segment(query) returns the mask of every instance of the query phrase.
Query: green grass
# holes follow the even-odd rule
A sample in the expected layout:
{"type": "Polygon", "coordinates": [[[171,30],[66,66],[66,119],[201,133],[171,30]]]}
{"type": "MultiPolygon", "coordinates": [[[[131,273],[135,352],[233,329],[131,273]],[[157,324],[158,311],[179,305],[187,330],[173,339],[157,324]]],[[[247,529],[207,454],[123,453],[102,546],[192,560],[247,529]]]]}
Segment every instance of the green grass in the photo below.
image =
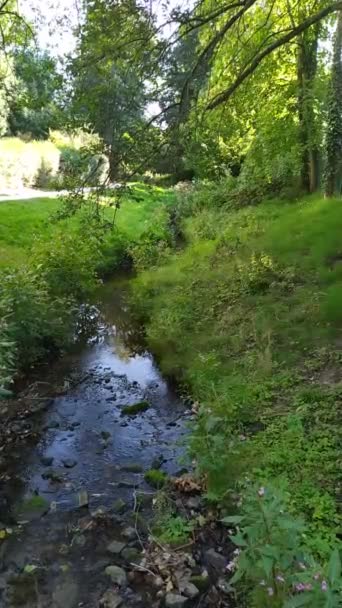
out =
{"type": "MultiPolygon", "coordinates": [[[[53,234],[53,226],[50,221],[51,217],[59,208],[61,204],[60,200],[45,198],[0,202],[0,267],[17,266],[24,262],[30,249],[35,237],[46,236],[46,238],[53,234]]],[[[169,204],[173,199],[172,193],[161,188],[150,188],[137,184],[134,187],[134,196],[140,200],[126,198],[117,214],[116,230],[120,231],[127,242],[137,239],[153,219],[154,214],[162,202],[169,204]]],[[[67,230],[73,230],[78,222],[74,220],[63,221],[67,230]]],[[[113,218],[113,209],[108,207],[105,212],[109,220],[113,218]]]]}
{"type": "Polygon", "coordinates": [[[304,198],[298,202],[268,201],[258,206],[235,211],[206,209],[184,220],[183,227],[187,242],[184,250],[170,256],[168,265],[142,273],[135,281],[132,302],[146,328],[147,342],[158,357],[164,371],[179,378],[203,408],[192,436],[191,449],[201,471],[207,475],[209,498],[222,499],[244,474],[266,481],[281,480],[290,490],[292,510],[296,513],[303,513],[310,523],[315,551],[324,553],[333,540],[340,524],[335,493],[339,483],[338,472],[340,464],[338,424],[342,398],[341,372],[342,306],[342,225],[341,200],[326,201],[317,196],[304,198]]]}

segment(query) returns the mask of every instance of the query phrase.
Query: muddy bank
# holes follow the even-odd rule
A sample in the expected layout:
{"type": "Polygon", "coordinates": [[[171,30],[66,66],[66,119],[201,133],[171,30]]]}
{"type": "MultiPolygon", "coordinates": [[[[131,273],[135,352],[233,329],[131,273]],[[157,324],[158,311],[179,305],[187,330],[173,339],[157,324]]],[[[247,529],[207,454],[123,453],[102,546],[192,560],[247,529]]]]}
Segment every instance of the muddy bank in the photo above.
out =
{"type": "MultiPolygon", "coordinates": [[[[91,338],[76,345],[74,352],[45,373],[23,399],[16,419],[8,410],[8,426],[12,426],[6,450],[11,457],[10,468],[2,472],[1,484],[0,547],[0,594],[2,607],[25,606],[29,608],[118,607],[176,606],[196,605],[203,591],[190,582],[191,576],[207,575],[206,566],[211,570],[216,557],[204,556],[210,547],[223,551],[224,537],[212,521],[210,534],[202,538],[203,552],[194,542],[174,554],[150,540],[152,504],[157,492],[145,479],[146,472],[153,468],[176,478],[183,466],[189,467],[182,442],[192,415],[163,378],[149,353],[133,354],[128,347],[132,330],[125,304],[126,281],[105,285],[100,294],[101,315],[96,320],[96,329],[91,338]]],[[[200,498],[191,503],[191,493],[181,500],[176,492],[174,499],[185,516],[197,516],[202,510],[200,498]]],[[[217,577],[223,574],[226,558],[216,553],[217,577]]],[[[209,589],[206,584],[205,595],[210,598],[209,589]]]]}

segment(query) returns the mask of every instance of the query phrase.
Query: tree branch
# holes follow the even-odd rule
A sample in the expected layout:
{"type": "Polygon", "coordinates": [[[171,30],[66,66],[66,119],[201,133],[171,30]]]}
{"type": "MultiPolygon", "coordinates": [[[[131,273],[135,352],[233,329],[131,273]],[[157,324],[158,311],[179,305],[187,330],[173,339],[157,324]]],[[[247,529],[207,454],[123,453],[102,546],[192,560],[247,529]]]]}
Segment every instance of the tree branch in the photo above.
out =
{"type": "Polygon", "coordinates": [[[240,73],[234,82],[225,90],[215,96],[206,106],[206,110],[211,110],[215,108],[228,100],[239,87],[248,77],[254,73],[262,61],[275,50],[280,47],[289,42],[303,32],[335,11],[342,10],[342,0],[332,4],[306,19],[300,24],[285,35],[275,41],[255,56],[250,65],[240,73]]]}

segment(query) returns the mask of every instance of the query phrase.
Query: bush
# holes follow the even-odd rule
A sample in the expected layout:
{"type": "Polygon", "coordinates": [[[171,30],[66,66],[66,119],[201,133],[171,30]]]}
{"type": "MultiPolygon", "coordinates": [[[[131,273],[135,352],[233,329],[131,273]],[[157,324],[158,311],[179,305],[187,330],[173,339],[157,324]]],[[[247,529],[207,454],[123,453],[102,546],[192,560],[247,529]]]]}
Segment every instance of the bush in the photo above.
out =
{"type": "Polygon", "coordinates": [[[165,207],[160,207],[155,213],[152,220],[148,224],[138,240],[127,249],[133,261],[135,267],[139,270],[153,267],[165,261],[170,253],[173,240],[172,232],[170,229],[170,215],[168,211],[165,207]]]}
{"type": "Polygon", "coordinates": [[[60,226],[50,236],[50,240],[42,239],[35,242],[28,260],[28,265],[15,270],[4,270],[1,275],[0,286],[1,333],[0,350],[0,385],[2,395],[9,385],[15,373],[19,371],[26,371],[36,364],[68,347],[74,338],[80,302],[97,286],[96,270],[100,256],[97,240],[87,234],[78,232],[64,234],[60,226]]]}
{"type": "MultiPolygon", "coordinates": [[[[9,341],[5,357],[11,358],[16,367],[25,370],[44,358],[48,353],[56,352],[64,347],[72,338],[72,332],[73,326],[72,322],[75,304],[73,300],[66,296],[62,297],[52,297],[47,284],[31,270],[24,268],[10,273],[1,273],[0,300],[6,309],[7,323],[6,335],[9,341]],[[13,350],[15,346],[15,357],[13,357],[13,350]]],[[[8,372],[7,380],[9,380],[11,369],[7,362],[6,368],[8,372]]]]}
{"type": "Polygon", "coordinates": [[[311,608],[336,607],[340,606],[340,594],[342,590],[341,565],[338,549],[333,552],[329,563],[323,567],[317,563],[305,544],[305,527],[302,521],[291,517],[287,511],[286,496],[276,488],[268,486],[250,487],[242,494],[241,516],[226,517],[223,521],[229,525],[237,527],[237,533],[230,538],[236,546],[235,557],[228,566],[229,571],[236,571],[229,584],[243,583],[250,592],[253,608],[295,608],[301,606],[307,606],[311,608]]]}
{"type": "Polygon", "coordinates": [[[33,246],[30,262],[30,267],[34,269],[35,274],[48,286],[49,293],[57,297],[67,294],[80,301],[90,293],[96,286],[96,270],[101,258],[98,242],[95,238],[86,234],[81,234],[79,230],[74,233],[65,232],[62,228],[58,227],[53,234],[53,241],[42,239],[35,242],[33,246]]]}
{"type": "Polygon", "coordinates": [[[60,153],[56,146],[52,143],[47,141],[42,142],[34,141],[26,143],[18,138],[4,138],[0,140],[0,189],[4,190],[11,189],[21,189],[24,187],[32,187],[40,184],[44,180],[42,176],[47,174],[53,176],[57,175],[60,157],[60,153]]]}

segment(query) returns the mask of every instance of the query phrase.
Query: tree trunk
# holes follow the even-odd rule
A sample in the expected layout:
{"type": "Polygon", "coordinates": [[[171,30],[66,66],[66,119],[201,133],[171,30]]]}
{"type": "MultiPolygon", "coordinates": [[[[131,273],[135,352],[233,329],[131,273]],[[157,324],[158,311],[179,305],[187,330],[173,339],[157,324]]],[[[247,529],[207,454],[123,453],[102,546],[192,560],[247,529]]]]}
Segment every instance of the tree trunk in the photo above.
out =
{"type": "Polygon", "coordinates": [[[301,178],[302,188],[308,192],[314,192],[318,186],[319,149],[315,140],[315,117],[313,105],[313,85],[317,70],[317,55],[318,47],[319,25],[311,30],[302,34],[298,41],[297,54],[297,73],[298,95],[299,137],[302,151],[301,170],[301,178]]]}
{"type": "Polygon", "coordinates": [[[342,10],[338,14],[338,19],[334,42],[333,61],[329,94],[326,142],[325,192],[325,197],[331,197],[336,193],[341,194],[342,162],[342,10]]]}

